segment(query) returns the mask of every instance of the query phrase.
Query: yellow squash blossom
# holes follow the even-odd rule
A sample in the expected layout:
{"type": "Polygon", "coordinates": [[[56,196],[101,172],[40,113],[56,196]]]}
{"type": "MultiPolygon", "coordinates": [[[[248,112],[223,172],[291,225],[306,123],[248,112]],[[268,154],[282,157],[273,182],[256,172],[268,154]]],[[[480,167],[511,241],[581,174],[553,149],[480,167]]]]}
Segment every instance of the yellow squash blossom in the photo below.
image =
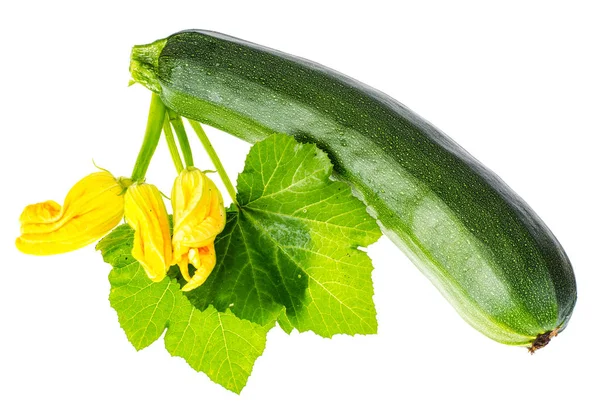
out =
{"type": "Polygon", "coordinates": [[[47,255],[63,253],[83,247],[97,240],[106,234],[118,224],[123,217],[124,198],[122,194],[125,180],[118,180],[107,171],[100,171],[87,176],[75,184],[68,193],[62,207],[54,201],[48,201],[27,206],[20,216],[21,230],[21,235],[16,241],[17,248],[24,253],[36,255],[47,255]]]}
{"type": "Polygon", "coordinates": [[[125,220],[135,230],[132,255],[143,267],[149,278],[155,282],[161,281],[165,276],[171,264],[172,256],[172,251],[168,215],[160,192],[153,184],[132,184],[125,193],[125,220]]]}
{"type": "Polygon", "coordinates": [[[212,271],[216,263],[214,244],[215,237],[225,228],[225,210],[222,196],[212,180],[197,168],[189,167],[181,172],[174,182],[171,199],[173,208],[173,264],[178,264],[183,276],[188,282],[181,290],[188,291],[200,286],[205,281],[212,271]],[[194,276],[190,277],[188,266],[190,262],[196,269],[194,276]]]}

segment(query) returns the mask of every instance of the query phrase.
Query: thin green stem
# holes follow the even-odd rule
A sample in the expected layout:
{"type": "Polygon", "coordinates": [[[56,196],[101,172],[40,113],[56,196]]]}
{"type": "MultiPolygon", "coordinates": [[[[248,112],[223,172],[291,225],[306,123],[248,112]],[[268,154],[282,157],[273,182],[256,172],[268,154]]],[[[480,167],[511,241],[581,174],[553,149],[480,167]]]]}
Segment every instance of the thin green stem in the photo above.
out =
{"type": "Polygon", "coordinates": [[[163,123],[163,128],[170,153],[178,174],[183,170],[183,166],[175,140],[169,119],[166,114],[163,123]]]}
{"type": "Polygon", "coordinates": [[[181,116],[169,109],[167,109],[167,113],[169,117],[171,124],[174,129],[177,136],[182,153],[183,154],[186,167],[190,167],[194,166],[193,158],[188,138],[181,116]]]}
{"type": "Polygon", "coordinates": [[[235,206],[239,208],[236,198],[236,192],[234,187],[225,171],[225,170],[217,154],[200,124],[198,122],[188,119],[189,122],[194,130],[198,136],[203,146],[210,158],[225,186],[235,206]]]}
{"type": "Polygon", "coordinates": [[[157,93],[152,93],[152,97],[149,112],[144,139],[135,164],[131,177],[134,182],[142,181],[144,178],[152,157],[156,149],[161,134],[166,108],[157,93]]]}

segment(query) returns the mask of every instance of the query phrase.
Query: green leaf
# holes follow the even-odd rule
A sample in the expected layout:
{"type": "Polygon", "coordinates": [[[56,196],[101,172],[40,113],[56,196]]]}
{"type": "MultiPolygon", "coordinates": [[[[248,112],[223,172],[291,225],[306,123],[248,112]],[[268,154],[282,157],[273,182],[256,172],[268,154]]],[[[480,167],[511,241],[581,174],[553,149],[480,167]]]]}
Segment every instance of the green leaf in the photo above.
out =
{"type": "Polygon", "coordinates": [[[297,143],[291,136],[275,135],[254,145],[247,156],[245,168],[238,178],[237,197],[240,207],[237,211],[229,211],[226,227],[216,240],[217,265],[206,282],[186,295],[198,309],[203,310],[212,305],[221,311],[229,309],[238,317],[262,324],[278,319],[282,328],[288,332],[294,327],[301,331],[311,330],[327,338],[337,333],[356,334],[375,334],[377,326],[371,277],[372,265],[366,253],[358,248],[368,246],[379,238],[381,233],[376,223],[368,214],[363,204],[351,194],[350,188],[344,183],[331,180],[332,166],[326,154],[313,145],[297,143]]]}
{"type": "Polygon", "coordinates": [[[263,352],[265,345],[266,334],[273,324],[266,328],[238,318],[229,311],[222,313],[211,307],[202,312],[196,309],[188,302],[185,309],[173,316],[168,330],[165,336],[165,344],[171,355],[183,357],[195,370],[204,372],[214,381],[233,391],[239,393],[246,383],[255,361],[263,352]]]}
{"type": "Polygon", "coordinates": [[[217,266],[205,284],[191,292],[182,292],[178,280],[182,280],[178,268],[173,266],[163,281],[154,283],[148,279],[143,269],[131,255],[133,232],[127,225],[118,227],[98,244],[105,261],[114,266],[109,276],[111,287],[109,299],[130,342],[139,350],[153,343],[164,333],[165,346],[172,355],[183,357],[195,370],[205,372],[212,380],[239,394],[246,383],[255,361],[264,351],[267,331],[277,322],[288,334],[295,328],[301,331],[311,330],[328,338],[337,333],[360,334],[375,333],[377,326],[371,277],[372,265],[366,253],[359,248],[368,246],[379,238],[380,230],[361,202],[354,197],[346,184],[331,180],[332,165],[326,155],[313,145],[301,145],[288,136],[276,135],[255,145],[248,154],[245,169],[238,179],[238,201],[241,207],[229,209],[226,228],[216,241],[217,266]]]}
{"type": "Polygon", "coordinates": [[[111,291],[109,298],[111,305],[117,312],[120,323],[132,345],[139,350],[151,344],[159,338],[166,329],[165,346],[171,355],[183,357],[195,370],[204,372],[215,382],[234,392],[239,393],[245,385],[250,374],[255,361],[263,352],[266,342],[266,333],[274,325],[274,321],[263,326],[242,320],[229,311],[219,312],[211,306],[201,311],[192,306],[180,289],[180,285],[174,280],[167,278],[157,284],[148,279],[143,269],[131,255],[131,248],[133,240],[133,229],[123,224],[98,243],[97,247],[102,253],[105,261],[114,266],[109,276],[111,291]]]}

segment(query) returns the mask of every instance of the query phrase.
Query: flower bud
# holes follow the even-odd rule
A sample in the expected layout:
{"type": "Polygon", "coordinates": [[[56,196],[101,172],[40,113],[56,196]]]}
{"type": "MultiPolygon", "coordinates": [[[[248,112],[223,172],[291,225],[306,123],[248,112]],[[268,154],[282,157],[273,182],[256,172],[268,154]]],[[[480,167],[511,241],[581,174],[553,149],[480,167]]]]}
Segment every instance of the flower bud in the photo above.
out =
{"type": "Polygon", "coordinates": [[[191,167],[182,171],[176,179],[172,191],[173,219],[174,223],[173,234],[173,263],[178,264],[183,276],[189,282],[181,290],[188,291],[200,286],[210,274],[216,263],[216,257],[214,247],[214,241],[217,235],[225,228],[225,210],[222,196],[212,180],[201,171],[195,168],[191,167]],[[190,262],[196,269],[194,276],[190,277],[188,266],[190,262]]]}
{"type": "Polygon", "coordinates": [[[17,248],[24,253],[36,255],[47,255],[63,253],[83,247],[101,238],[117,225],[123,217],[124,198],[122,194],[123,188],[122,183],[106,171],[100,171],[86,176],[74,185],[68,193],[62,207],[54,201],[50,201],[29,205],[24,209],[20,217],[21,229],[21,235],[16,241],[17,248]]]}
{"type": "Polygon", "coordinates": [[[165,276],[171,264],[172,252],[168,215],[161,195],[156,186],[149,184],[132,184],[125,193],[125,220],[135,230],[132,255],[142,266],[150,279],[155,282],[161,281],[165,276]]]}

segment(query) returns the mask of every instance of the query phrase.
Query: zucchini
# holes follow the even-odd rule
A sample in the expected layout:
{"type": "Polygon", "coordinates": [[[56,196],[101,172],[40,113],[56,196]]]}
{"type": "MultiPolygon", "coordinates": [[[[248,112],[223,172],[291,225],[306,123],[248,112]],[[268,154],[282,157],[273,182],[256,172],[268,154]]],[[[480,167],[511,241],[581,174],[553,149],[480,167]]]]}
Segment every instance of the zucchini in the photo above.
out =
{"type": "Polygon", "coordinates": [[[314,143],[328,154],[334,165],[336,177],[350,183],[388,237],[401,248],[451,303],[466,321],[487,336],[501,343],[528,346],[532,352],[543,346],[567,325],[576,301],[576,286],[572,267],[561,245],[543,222],[524,201],[499,178],[443,133],[392,98],[353,79],[313,62],[218,33],[192,30],[177,33],[165,39],[133,48],[130,69],[133,79],[158,94],[166,106],[181,115],[221,129],[251,143],[256,142],[274,133],[293,135],[298,141],[314,143]]]}

